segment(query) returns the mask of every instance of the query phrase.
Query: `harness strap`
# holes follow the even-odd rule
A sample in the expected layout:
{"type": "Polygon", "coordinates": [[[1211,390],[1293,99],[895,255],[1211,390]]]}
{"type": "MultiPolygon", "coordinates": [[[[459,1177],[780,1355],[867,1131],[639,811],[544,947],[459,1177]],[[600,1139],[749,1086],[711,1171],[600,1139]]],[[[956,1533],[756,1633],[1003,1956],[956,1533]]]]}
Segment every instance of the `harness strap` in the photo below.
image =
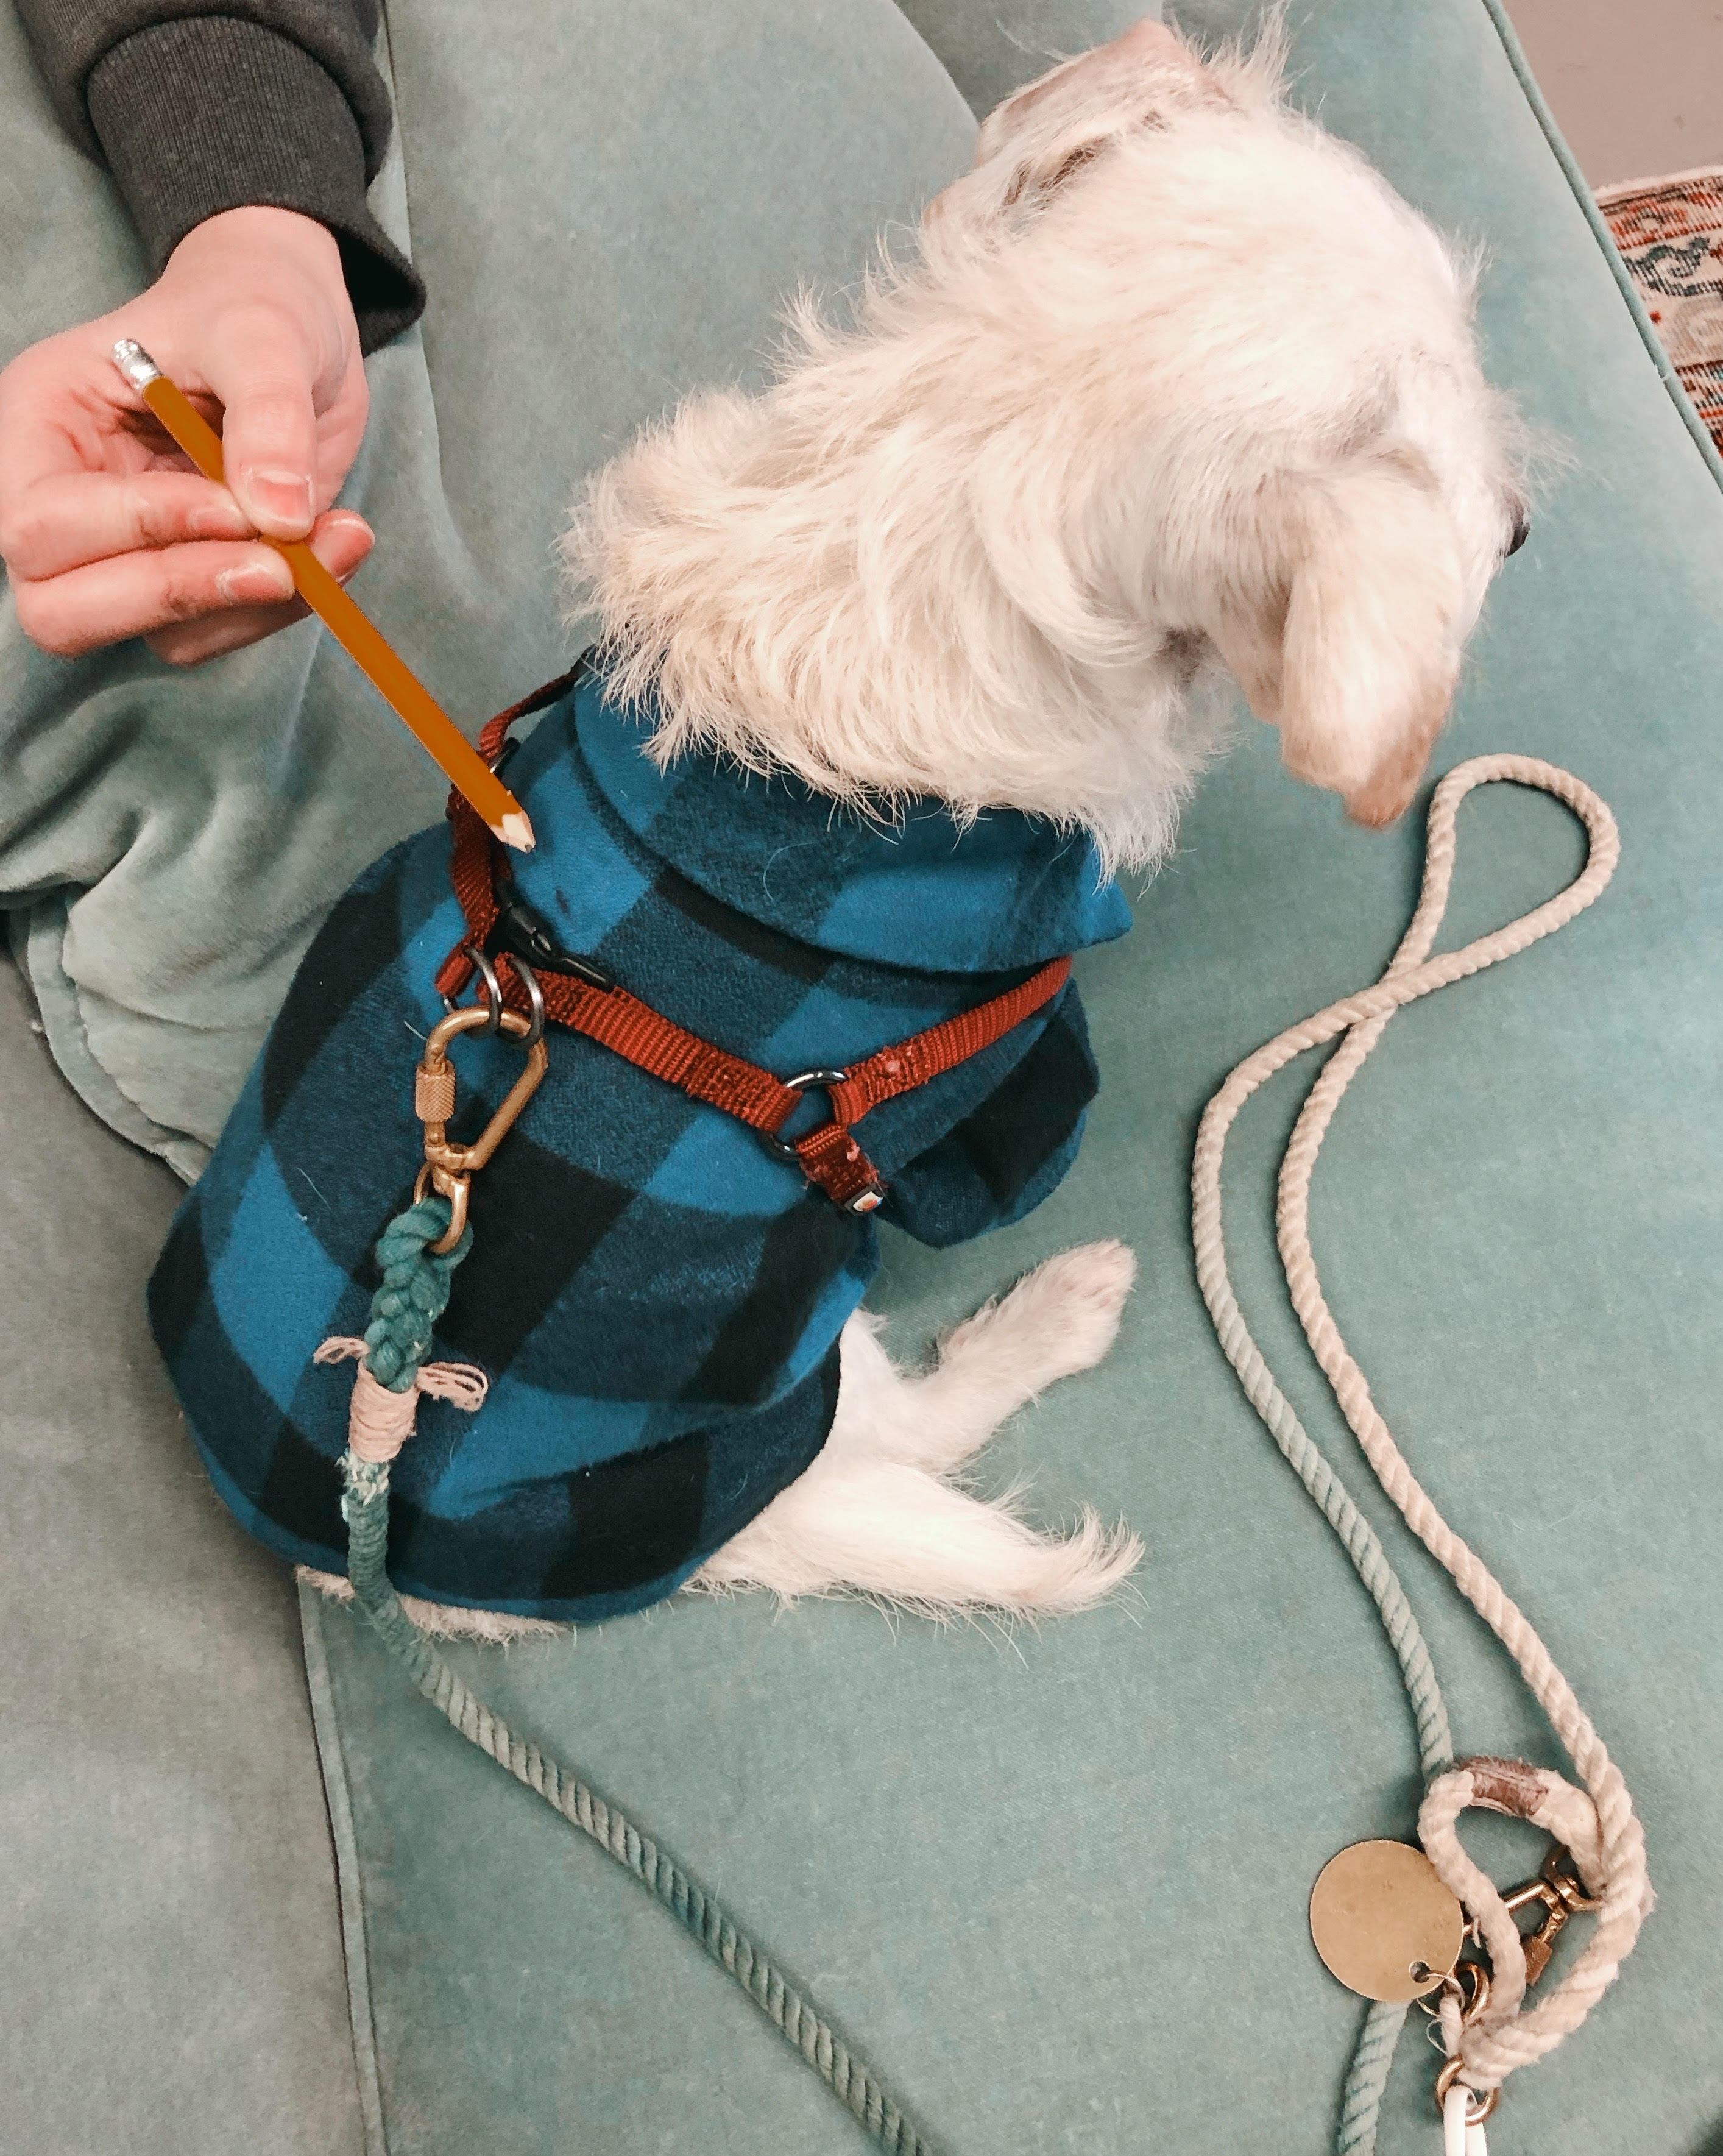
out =
{"type": "MultiPolygon", "coordinates": [[[[1049,963],[1014,988],[878,1052],[849,1070],[818,1071],[787,1081],[683,1028],[592,967],[589,977],[532,961],[547,1018],[603,1045],[646,1071],[761,1132],[837,1204],[856,1213],[871,1212],[884,1200],[887,1185],[849,1127],[876,1106],[931,1081],[993,1044],[1061,993],[1070,975],[1071,960],[1063,956],[1049,963]],[[793,1142],[778,1137],[811,1086],[826,1090],[830,1120],[793,1142]]],[[[467,936],[440,967],[434,984],[445,998],[460,995],[475,972],[474,949],[491,954],[505,1004],[524,1014],[531,1010],[531,998],[506,948],[489,952],[505,912],[497,889],[497,841],[463,796],[452,792],[448,808],[453,831],[451,881],[467,923],[467,936]]],[[[581,665],[487,722],[478,740],[480,756],[495,763],[513,721],[557,700],[584,670],[581,665]]]]}
{"type": "MultiPolygon", "coordinates": [[[[494,928],[498,913],[489,829],[458,792],[452,789],[447,814],[453,828],[451,880],[474,940],[481,949],[494,928]]],[[[517,721],[554,703],[577,683],[587,667],[584,656],[572,669],[487,721],[477,738],[477,752],[484,762],[495,767],[505,747],[510,726],[517,721]]],[[[445,997],[459,994],[472,976],[473,966],[458,950],[445,961],[436,978],[437,989],[445,997]]]]}

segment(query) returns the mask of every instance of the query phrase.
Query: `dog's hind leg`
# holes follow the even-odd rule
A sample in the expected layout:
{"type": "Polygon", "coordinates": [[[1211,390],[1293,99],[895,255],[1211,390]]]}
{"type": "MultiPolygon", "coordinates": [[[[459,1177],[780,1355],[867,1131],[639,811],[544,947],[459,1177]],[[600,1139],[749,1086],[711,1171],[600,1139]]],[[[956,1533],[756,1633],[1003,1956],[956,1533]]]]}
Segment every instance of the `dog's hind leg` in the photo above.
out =
{"type": "Polygon", "coordinates": [[[1125,1529],[1107,1530],[1090,1511],[1068,1538],[1041,1536],[1021,1520],[1010,1497],[985,1503],[942,1479],[979,1448],[1007,1416],[1054,1380],[1097,1363],[1111,1342],[1136,1266],[1121,1244],[1094,1244],[1052,1259],[949,1336],[935,1369],[920,1377],[899,1371],[877,1337],[877,1322],[858,1316],[844,1329],[837,1416],[825,1446],[806,1471],[703,1567],[690,1584],[701,1589],[764,1587],[786,1597],[851,1590],[937,1612],[984,1608],[1027,1614],[1059,1614],[1093,1606],[1121,1581],[1141,1557],[1141,1543],[1125,1529]]]}
{"type": "Polygon", "coordinates": [[[1093,1606],[1122,1580],[1141,1557],[1141,1543],[1125,1529],[1107,1530],[1090,1510],[1069,1537],[1044,1537],[1017,1517],[1008,1501],[985,1503],[926,1471],[884,1458],[830,1457],[823,1451],[806,1472],[701,1568],[690,1584],[700,1589],[765,1588],[786,1598],[848,1591],[872,1595],[934,1614],[985,1609],[1024,1614],[1066,1614],[1093,1606]]]}

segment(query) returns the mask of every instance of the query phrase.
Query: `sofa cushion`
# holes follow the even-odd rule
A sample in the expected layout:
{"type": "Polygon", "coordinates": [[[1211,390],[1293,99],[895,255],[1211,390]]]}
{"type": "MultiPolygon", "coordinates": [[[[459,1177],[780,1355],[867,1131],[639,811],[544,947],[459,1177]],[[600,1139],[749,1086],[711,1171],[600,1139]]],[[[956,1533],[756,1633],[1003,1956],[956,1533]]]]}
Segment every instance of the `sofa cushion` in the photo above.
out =
{"type": "MultiPolygon", "coordinates": [[[[1201,1106],[1233,1062],[1287,1022],[1375,978],[1406,921],[1421,861],[1417,824],[1373,838],[1282,776],[1267,733],[1254,728],[1195,806],[1179,860],[1143,894],[1134,936],[1083,963],[1104,1083],[1078,1169],[1028,1223],[954,1254],[889,1245],[882,1296],[905,1353],[1049,1250],[1105,1234],[1137,1247],[1144,1276],[1115,1355],[1021,1418],[983,1464],[990,1486],[1031,1471],[1038,1517],[1093,1503],[1148,1538],[1136,1593],[1098,1614],[1018,1635],[892,1620],[858,1604],[690,1600],[564,1641],[459,1659],[507,1718],[567,1757],[730,1903],[948,2150],[1009,2156],[1325,2148],[1360,2011],[1315,1961],[1305,1923],[1310,1882],[1343,1843],[1413,1830],[1417,1757],[1396,1668],[1356,1577],[1238,1394],[1197,1296],[1186,1236],[1190,1143],[1201,1106]]],[[[1723,499],[1487,8],[1477,0],[1321,0],[1299,13],[1296,90],[1439,221],[1488,246],[1482,313],[1494,371],[1572,456],[1496,591],[1440,761],[1510,747],[1572,767],[1615,807],[1623,865],[1603,901],[1557,938],[1403,1015],[1345,1103],[1318,1171],[1313,1229],[1331,1298],[1419,1474],[1531,1614],[1601,1727],[1642,1807],[1661,1903],[1618,1984],[1553,2061],[1512,2081],[1491,2138],[1501,2146],[1692,2156],[1723,2118],[1723,2066],[1693,1999],[1715,1965],[1723,1782],[1713,1522],[1723,1477],[1714,1404],[1722,1188],[1714,1075],[1723,1057],[1715,832],[1723,813],[1723,499]]],[[[392,2156],[561,2150],[823,2153],[862,2144],[822,2087],[645,1895],[428,1709],[350,1614],[305,1602],[331,1774],[346,1794],[383,2141],[392,2156]]],[[[1389,1544],[1432,1646],[1462,1749],[1560,1757],[1505,1659],[1369,1485],[1300,1347],[1272,1262],[1272,1173],[1307,1070],[1251,1105],[1231,1163],[1235,1272],[1252,1324],[1389,1544]]],[[[1574,872],[1578,835],[1555,803],[1503,787],[1467,805],[1447,941],[1459,942],[1536,903],[1574,872]]],[[[1386,2099],[1384,2156],[1433,2146],[1432,2062],[1415,2016],[1386,2099]]],[[[1504,1881],[1535,1869],[1539,1840],[1499,1820],[1467,1835],[1504,1881]]],[[[1220,0],[1182,11],[1201,29],[1235,28],[1238,11],[1220,0]]]]}

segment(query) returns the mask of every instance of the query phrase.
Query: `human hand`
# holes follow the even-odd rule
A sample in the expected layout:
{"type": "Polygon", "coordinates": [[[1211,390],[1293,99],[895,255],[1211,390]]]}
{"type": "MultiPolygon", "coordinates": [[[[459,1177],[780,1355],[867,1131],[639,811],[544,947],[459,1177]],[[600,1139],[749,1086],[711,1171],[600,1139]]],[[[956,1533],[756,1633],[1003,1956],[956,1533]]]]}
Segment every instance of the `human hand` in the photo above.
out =
{"type": "Polygon", "coordinates": [[[369,402],[356,327],[334,238],[321,223],[294,212],[251,205],[213,216],[185,236],[153,287],[110,314],[30,346],[0,373],[0,545],[24,632],[49,652],[73,656],[140,634],[163,660],[187,665],[255,641],[305,614],[284,558],[254,535],[303,540],[344,581],[369,552],[374,534],[356,512],[330,510],[362,441],[369,402]],[[228,487],[199,475],[112,363],[112,346],[120,336],[134,337],[213,423],[221,405],[228,487]]]}

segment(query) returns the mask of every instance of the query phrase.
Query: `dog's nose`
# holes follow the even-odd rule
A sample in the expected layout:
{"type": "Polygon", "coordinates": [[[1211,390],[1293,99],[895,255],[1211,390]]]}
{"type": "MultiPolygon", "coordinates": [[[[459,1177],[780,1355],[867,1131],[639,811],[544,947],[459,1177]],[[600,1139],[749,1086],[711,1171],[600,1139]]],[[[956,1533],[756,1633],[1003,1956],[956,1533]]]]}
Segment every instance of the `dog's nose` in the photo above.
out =
{"type": "Polygon", "coordinates": [[[1526,542],[1532,526],[1529,510],[1522,506],[1517,512],[1511,535],[1505,550],[1505,555],[1510,556],[1518,552],[1526,542]]]}

